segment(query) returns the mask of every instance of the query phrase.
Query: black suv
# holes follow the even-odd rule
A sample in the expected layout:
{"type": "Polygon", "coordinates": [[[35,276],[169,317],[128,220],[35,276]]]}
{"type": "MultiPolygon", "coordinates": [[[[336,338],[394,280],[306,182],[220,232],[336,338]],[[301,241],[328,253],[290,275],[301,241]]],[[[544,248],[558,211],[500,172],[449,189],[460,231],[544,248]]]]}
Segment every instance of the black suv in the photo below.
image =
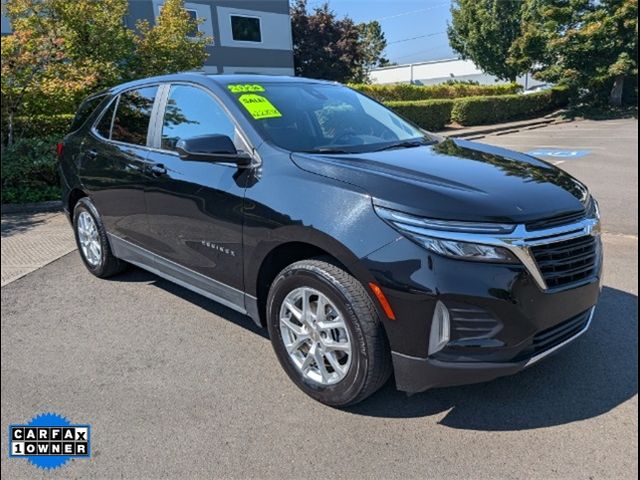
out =
{"type": "Polygon", "coordinates": [[[373,100],[339,84],[302,78],[178,74],[127,83],[87,99],[80,108],[70,132],[58,146],[65,207],[73,226],[81,257],[89,271],[100,278],[116,274],[132,263],[249,316],[259,325],[267,327],[277,358],[296,385],[317,400],[336,407],[355,403],[374,393],[394,373],[397,388],[411,393],[435,387],[485,381],[526,368],[583,334],[589,326],[600,291],[602,255],[598,206],[583,184],[552,165],[523,154],[462,140],[443,139],[419,129],[373,100]]]}

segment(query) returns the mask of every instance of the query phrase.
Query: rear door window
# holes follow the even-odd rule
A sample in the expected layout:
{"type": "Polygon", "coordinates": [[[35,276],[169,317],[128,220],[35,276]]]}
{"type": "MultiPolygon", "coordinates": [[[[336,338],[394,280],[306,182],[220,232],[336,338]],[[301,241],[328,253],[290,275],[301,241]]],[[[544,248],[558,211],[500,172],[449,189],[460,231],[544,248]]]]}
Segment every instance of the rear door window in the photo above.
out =
{"type": "Polygon", "coordinates": [[[120,95],[113,123],[110,139],[135,145],[147,145],[147,135],[153,106],[158,88],[157,86],[150,86],[126,92],[120,95]]]}

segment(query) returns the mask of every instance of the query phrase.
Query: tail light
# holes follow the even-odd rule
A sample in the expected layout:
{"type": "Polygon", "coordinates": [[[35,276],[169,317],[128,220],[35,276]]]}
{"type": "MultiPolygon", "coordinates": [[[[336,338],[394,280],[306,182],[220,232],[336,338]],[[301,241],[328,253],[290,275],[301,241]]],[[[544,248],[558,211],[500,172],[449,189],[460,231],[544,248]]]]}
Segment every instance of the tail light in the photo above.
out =
{"type": "Polygon", "coordinates": [[[61,158],[63,154],[64,150],[64,143],[62,142],[58,142],[56,146],[56,154],[58,158],[61,158]]]}

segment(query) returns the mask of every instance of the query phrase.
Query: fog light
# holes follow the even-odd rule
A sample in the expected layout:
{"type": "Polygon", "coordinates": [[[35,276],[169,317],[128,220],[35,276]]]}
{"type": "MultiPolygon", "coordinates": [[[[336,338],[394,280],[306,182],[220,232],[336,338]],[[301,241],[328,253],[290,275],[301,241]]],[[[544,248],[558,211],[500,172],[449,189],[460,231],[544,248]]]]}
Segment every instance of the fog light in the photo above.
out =
{"type": "Polygon", "coordinates": [[[432,321],[429,342],[429,355],[432,355],[441,350],[448,342],[450,338],[450,317],[449,312],[445,305],[439,300],[436,305],[432,321]]]}

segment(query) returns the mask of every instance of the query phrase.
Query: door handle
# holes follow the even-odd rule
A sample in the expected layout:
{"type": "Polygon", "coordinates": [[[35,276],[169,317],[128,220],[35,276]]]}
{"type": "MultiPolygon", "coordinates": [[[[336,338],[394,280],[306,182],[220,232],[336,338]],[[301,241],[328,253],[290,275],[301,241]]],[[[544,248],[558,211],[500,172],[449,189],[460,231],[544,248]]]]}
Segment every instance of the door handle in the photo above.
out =
{"type": "Polygon", "coordinates": [[[162,164],[154,164],[149,167],[149,169],[150,173],[154,176],[159,176],[163,175],[167,173],[167,171],[166,167],[162,164]]]}
{"type": "Polygon", "coordinates": [[[87,151],[86,151],[84,155],[85,159],[89,160],[93,160],[97,158],[98,154],[98,153],[96,150],[92,149],[87,151]]]}

